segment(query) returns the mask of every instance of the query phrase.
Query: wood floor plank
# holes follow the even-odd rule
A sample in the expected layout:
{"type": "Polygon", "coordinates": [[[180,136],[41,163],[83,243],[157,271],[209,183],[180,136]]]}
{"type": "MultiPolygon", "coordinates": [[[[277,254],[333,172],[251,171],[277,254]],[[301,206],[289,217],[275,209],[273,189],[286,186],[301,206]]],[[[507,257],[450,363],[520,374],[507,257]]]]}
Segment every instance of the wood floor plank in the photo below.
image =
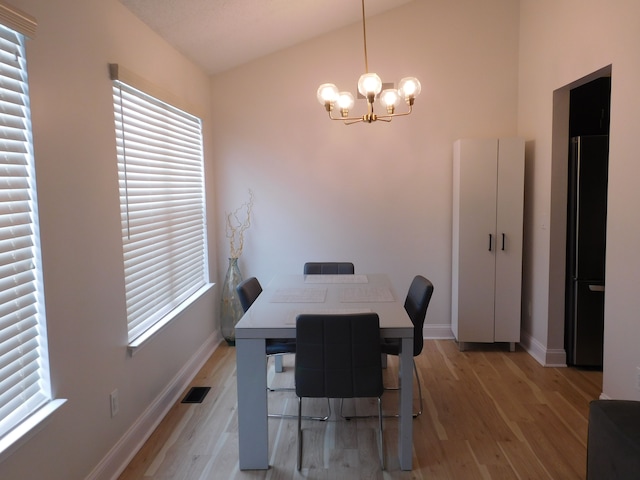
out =
{"type": "Polygon", "coordinates": [[[586,463],[586,453],[584,456],[576,442],[568,440],[568,436],[561,436],[562,440],[557,439],[558,432],[562,432],[562,428],[556,428],[555,415],[546,415],[541,407],[537,420],[521,426],[527,444],[535,454],[537,458],[542,460],[545,467],[550,473],[552,479],[576,479],[585,477],[585,468],[581,465],[586,463]],[[583,470],[579,475],[576,470],[583,470]]]}
{"type": "MultiPolygon", "coordinates": [[[[120,476],[120,480],[158,480],[162,479],[203,480],[358,479],[441,480],[581,479],[585,477],[588,404],[601,394],[602,372],[565,368],[543,368],[523,350],[508,352],[504,345],[472,345],[462,353],[451,340],[426,340],[422,354],[415,359],[424,394],[425,412],[414,420],[414,469],[410,472],[401,471],[397,457],[398,419],[384,419],[387,470],[382,471],[379,466],[376,418],[345,420],[340,414],[340,401],[332,401],[332,416],[327,422],[303,421],[304,437],[303,470],[296,471],[297,439],[297,420],[269,418],[270,469],[265,471],[242,471],[238,470],[237,401],[234,348],[221,344],[193,380],[192,386],[210,386],[211,390],[201,404],[176,404],[120,476]]],[[[297,415],[297,400],[293,391],[268,393],[269,411],[297,415]]],[[[274,373],[272,359],[268,364],[269,385],[293,386],[293,355],[284,356],[284,373],[274,373]]],[[[345,413],[375,415],[378,409],[374,400],[345,400],[345,413]]],[[[390,356],[384,375],[384,385],[398,385],[398,358],[390,356]]],[[[324,414],[327,410],[326,400],[314,399],[303,403],[305,414],[324,414]]],[[[383,396],[383,407],[386,414],[397,412],[398,392],[387,391],[383,396]]],[[[418,409],[418,393],[414,382],[414,407],[418,409]]]]}
{"type": "Polygon", "coordinates": [[[536,455],[526,442],[516,441],[507,441],[503,442],[499,442],[499,446],[503,452],[511,467],[519,480],[549,480],[553,479],[541,460],[536,455]]]}

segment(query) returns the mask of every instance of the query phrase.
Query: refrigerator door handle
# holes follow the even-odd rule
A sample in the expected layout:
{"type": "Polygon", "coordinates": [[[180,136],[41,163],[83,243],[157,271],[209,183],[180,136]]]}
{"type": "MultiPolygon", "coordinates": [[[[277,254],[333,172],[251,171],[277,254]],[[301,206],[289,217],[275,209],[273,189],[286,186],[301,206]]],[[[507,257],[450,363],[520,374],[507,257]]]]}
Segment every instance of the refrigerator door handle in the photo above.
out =
{"type": "Polygon", "coordinates": [[[590,291],[595,292],[604,292],[605,290],[605,286],[603,285],[589,285],[588,287],[590,291]]]}

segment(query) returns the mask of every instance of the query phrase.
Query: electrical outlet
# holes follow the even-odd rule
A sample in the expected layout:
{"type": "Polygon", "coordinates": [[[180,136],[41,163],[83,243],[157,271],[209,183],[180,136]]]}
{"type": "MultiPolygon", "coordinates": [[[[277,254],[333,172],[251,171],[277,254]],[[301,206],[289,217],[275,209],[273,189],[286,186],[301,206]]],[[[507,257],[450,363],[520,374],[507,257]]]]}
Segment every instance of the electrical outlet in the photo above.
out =
{"type": "Polygon", "coordinates": [[[119,410],[119,406],[118,389],[115,389],[111,392],[110,397],[110,405],[111,415],[112,419],[114,417],[118,414],[119,410]]]}

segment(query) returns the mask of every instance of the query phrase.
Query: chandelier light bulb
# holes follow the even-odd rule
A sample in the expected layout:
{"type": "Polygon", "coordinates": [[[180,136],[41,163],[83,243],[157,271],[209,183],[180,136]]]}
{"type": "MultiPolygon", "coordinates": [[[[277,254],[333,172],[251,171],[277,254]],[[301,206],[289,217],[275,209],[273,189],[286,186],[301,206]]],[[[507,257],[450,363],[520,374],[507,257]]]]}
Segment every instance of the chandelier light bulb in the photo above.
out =
{"type": "Polygon", "coordinates": [[[400,101],[400,96],[397,90],[391,89],[387,89],[382,91],[380,95],[380,100],[382,105],[386,107],[388,113],[394,113],[395,109],[398,105],[400,101]]]}
{"type": "Polygon", "coordinates": [[[340,109],[343,116],[347,115],[349,110],[353,108],[355,101],[353,95],[349,92],[340,92],[336,103],[340,109]]]}
{"type": "Polygon", "coordinates": [[[414,77],[405,77],[400,81],[399,88],[400,93],[405,99],[408,103],[413,101],[419,94],[421,90],[421,85],[418,79],[414,77]]]}
{"type": "Polygon", "coordinates": [[[327,104],[333,105],[338,98],[339,92],[337,88],[334,84],[328,83],[324,83],[318,88],[317,93],[317,98],[320,104],[327,107],[327,104]]]}
{"type": "Polygon", "coordinates": [[[368,98],[376,95],[380,93],[382,88],[382,82],[380,78],[377,74],[373,73],[366,73],[361,76],[358,82],[358,91],[364,96],[368,98]]]}

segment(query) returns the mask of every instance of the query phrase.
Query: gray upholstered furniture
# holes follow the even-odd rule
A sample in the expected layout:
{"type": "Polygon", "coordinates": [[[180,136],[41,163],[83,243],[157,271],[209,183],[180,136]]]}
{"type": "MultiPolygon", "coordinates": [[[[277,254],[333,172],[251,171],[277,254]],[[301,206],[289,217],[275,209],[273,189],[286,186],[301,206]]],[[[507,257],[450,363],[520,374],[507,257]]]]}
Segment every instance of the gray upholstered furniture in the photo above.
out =
{"type": "Polygon", "coordinates": [[[587,480],[635,480],[640,478],[640,402],[623,400],[597,400],[591,402],[589,412],[587,459],[587,480]]]}
{"type": "Polygon", "coordinates": [[[350,262],[308,262],[304,264],[303,274],[354,274],[354,264],[350,262]]]}
{"type": "MultiPolygon", "coordinates": [[[[275,371],[279,373],[283,372],[282,355],[287,354],[295,353],[296,349],[295,339],[268,339],[266,342],[266,355],[275,357],[275,371]]],[[[256,277],[251,277],[242,281],[236,288],[239,300],[244,312],[248,310],[254,302],[263,291],[261,284],[256,277]]],[[[269,391],[284,390],[294,390],[291,388],[275,389],[268,386],[269,391]]]]}
{"type": "MultiPolygon", "coordinates": [[[[257,298],[262,292],[262,287],[256,277],[251,277],[242,281],[236,288],[240,302],[244,312],[246,312],[257,298]]],[[[266,341],[266,355],[274,355],[292,353],[296,353],[296,345],[294,339],[270,339],[266,341]]]]}
{"type": "MultiPolygon", "coordinates": [[[[282,361],[282,354],[295,354],[296,350],[296,344],[295,339],[286,338],[280,339],[267,339],[265,343],[267,356],[274,356],[275,360],[275,372],[283,372],[282,361]]],[[[242,308],[246,312],[262,292],[263,290],[259,281],[253,276],[242,281],[236,288],[242,308]]],[[[326,421],[331,414],[331,409],[328,401],[328,411],[327,415],[321,416],[308,416],[303,418],[315,420],[326,421]]],[[[268,390],[272,392],[277,391],[293,391],[295,388],[286,387],[275,388],[267,385],[268,390]]],[[[269,417],[278,418],[292,418],[295,416],[284,414],[268,414],[269,417]]]]}
{"type": "MultiPolygon", "coordinates": [[[[424,343],[423,327],[428,306],[433,293],[434,287],[431,281],[420,275],[416,275],[411,284],[405,300],[404,307],[414,326],[414,342],[413,357],[418,356],[422,351],[424,343]]],[[[400,354],[400,342],[395,339],[383,339],[381,349],[383,353],[396,356],[400,354]]],[[[421,384],[416,366],[414,360],[413,367],[418,388],[420,408],[418,412],[414,412],[413,416],[416,417],[422,414],[423,410],[423,401],[421,384]]],[[[387,390],[396,390],[398,387],[386,387],[387,390]]]]}
{"type": "Polygon", "coordinates": [[[375,313],[354,313],[350,314],[301,314],[296,317],[296,341],[299,349],[296,355],[295,370],[296,393],[299,399],[298,412],[298,448],[297,469],[301,470],[302,454],[302,430],[301,415],[303,398],[347,398],[376,397],[378,401],[379,434],[378,443],[381,465],[384,470],[384,451],[381,398],[384,391],[382,379],[382,362],[381,358],[379,316],[375,313]]]}

